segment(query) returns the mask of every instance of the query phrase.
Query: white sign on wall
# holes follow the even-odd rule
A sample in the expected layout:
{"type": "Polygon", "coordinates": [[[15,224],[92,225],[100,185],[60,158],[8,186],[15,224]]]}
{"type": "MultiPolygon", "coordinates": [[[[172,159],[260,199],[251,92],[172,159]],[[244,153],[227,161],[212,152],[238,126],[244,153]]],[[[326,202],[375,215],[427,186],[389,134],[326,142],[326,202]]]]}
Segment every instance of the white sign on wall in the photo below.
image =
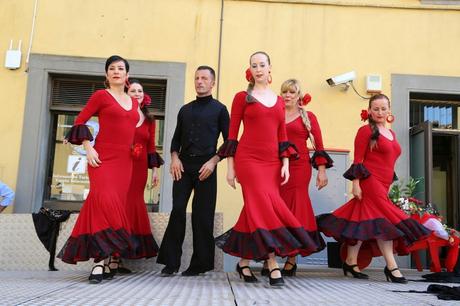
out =
{"type": "Polygon", "coordinates": [[[69,155],[68,158],[67,169],[67,173],[82,174],[84,174],[86,170],[87,161],[85,156],[77,155],[69,155]]]}

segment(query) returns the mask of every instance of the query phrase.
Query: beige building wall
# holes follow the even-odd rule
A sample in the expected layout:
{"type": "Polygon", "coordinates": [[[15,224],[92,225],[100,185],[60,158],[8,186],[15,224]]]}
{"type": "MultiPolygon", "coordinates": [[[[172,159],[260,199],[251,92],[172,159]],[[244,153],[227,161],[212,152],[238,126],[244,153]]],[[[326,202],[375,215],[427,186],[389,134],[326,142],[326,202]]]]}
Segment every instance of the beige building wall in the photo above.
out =
{"type": "MultiPolygon", "coordinates": [[[[327,86],[325,79],[354,69],[358,76],[354,83],[361,94],[365,94],[365,78],[369,73],[382,75],[384,92],[391,95],[391,75],[396,73],[444,76],[459,76],[460,63],[457,59],[460,46],[460,5],[422,5],[419,0],[277,1],[225,1],[224,5],[219,99],[230,108],[233,94],[246,88],[244,72],[248,64],[248,57],[253,51],[264,50],[270,54],[272,60],[273,90],[277,91],[284,80],[293,77],[298,78],[313,98],[308,107],[317,115],[322,128],[326,148],[352,149],[355,132],[361,124],[359,116],[360,110],[367,107],[367,102],[359,97],[350,89],[346,92],[327,86]]],[[[193,76],[194,70],[198,65],[207,64],[217,68],[219,55],[219,34],[222,2],[218,0],[114,0],[110,1],[94,0],[69,1],[53,0],[39,0],[37,10],[31,53],[104,58],[112,54],[119,54],[131,60],[184,62],[187,66],[184,102],[194,99],[193,76]]],[[[35,0],[0,0],[0,48],[6,51],[11,38],[16,42],[22,38],[23,64],[19,70],[0,69],[0,82],[3,86],[2,113],[0,123],[0,140],[3,145],[0,155],[0,178],[14,188],[17,176],[27,79],[25,57],[30,38],[35,0]]],[[[225,182],[225,162],[219,166],[218,205],[216,210],[224,212],[224,228],[228,228],[235,222],[242,205],[241,190],[233,191],[225,182]]],[[[399,104],[406,101],[392,101],[399,104]]]]}

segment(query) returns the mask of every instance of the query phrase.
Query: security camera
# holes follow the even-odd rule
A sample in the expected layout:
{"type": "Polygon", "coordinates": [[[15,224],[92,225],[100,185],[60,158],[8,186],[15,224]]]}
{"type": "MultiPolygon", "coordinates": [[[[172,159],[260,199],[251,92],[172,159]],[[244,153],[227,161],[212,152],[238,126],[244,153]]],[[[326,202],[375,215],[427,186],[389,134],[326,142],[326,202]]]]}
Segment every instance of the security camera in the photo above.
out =
{"type": "Polygon", "coordinates": [[[351,71],[340,75],[335,76],[326,80],[326,81],[330,86],[334,86],[342,84],[346,84],[356,79],[356,75],[355,71],[351,71]]]}

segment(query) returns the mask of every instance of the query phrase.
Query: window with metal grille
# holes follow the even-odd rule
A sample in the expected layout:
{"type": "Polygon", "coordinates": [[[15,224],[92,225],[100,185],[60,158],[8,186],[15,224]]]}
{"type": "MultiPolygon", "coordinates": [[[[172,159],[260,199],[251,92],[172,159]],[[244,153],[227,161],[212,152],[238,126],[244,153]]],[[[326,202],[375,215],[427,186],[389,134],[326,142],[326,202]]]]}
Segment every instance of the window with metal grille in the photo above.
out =
{"type": "MultiPolygon", "coordinates": [[[[74,210],[79,210],[89,191],[89,181],[87,170],[85,152],[83,147],[66,144],[62,141],[73,124],[76,117],[86,104],[91,95],[97,90],[104,89],[105,76],[96,76],[62,75],[56,74],[51,76],[50,97],[51,127],[52,134],[49,152],[48,178],[46,184],[44,198],[45,205],[52,208],[74,210]]],[[[167,80],[137,78],[144,88],[144,92],[150,95],[153,100],[148,109],[155,115],[156,123],[156,132],[155,139],[157,150],[160,154],[162,153],[166,91],[167,80]]],[[[150,184],[151,180],[149,177],[144,193],[144,198],[149,211],[158,211],[160,186],[155,187],[150,184]]],[[[99,126],[97,117],[93,117],[86,123],[94,136],[99,126]]]]}

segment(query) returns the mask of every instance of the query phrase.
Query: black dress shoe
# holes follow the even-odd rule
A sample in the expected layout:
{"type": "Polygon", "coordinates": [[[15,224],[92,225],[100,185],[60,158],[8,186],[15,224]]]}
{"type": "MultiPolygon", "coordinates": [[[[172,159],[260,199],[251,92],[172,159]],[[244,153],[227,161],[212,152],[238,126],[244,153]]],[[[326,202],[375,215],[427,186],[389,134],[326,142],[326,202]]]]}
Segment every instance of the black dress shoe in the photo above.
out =
{"type": "Polygon", "coordinates": [[[189,269],[186,270],[181,273],[181,275],[186,277],[191,276],[198,276],[198,275],[206,272],[206,271],[194,269],[189,268],[189,269]]]}
{"type": "Polygon", "coordinates": [[[95,265],[92,269],[91,273],[88,279],[91,284],[96,284],[101,283],[103,279],[103,275],[104,267],[103,265],[95,265]],[[100,268],[102,269],[102,273],[96,274],[93,273],[96,268],[100,268]]]}
{"type": "Polygon", "coordinates": [[[166,266],[161,270],[161,276],[166,276],[164,277],[171,276],[175,273],[178,272],[178,268],[173,268],[166,266]]]}
{"type": "Polygon", "coordinates": [[[394,283],[401,283],[403,284],[408,283],[407,279],[404,277],[397,277],[392,274],[393,271],[399,270],[399,268],[395,268],[391,270],[389,270],[387,266],[385,266],[384,271],[387,281],[390,281],[394,283]]]}

